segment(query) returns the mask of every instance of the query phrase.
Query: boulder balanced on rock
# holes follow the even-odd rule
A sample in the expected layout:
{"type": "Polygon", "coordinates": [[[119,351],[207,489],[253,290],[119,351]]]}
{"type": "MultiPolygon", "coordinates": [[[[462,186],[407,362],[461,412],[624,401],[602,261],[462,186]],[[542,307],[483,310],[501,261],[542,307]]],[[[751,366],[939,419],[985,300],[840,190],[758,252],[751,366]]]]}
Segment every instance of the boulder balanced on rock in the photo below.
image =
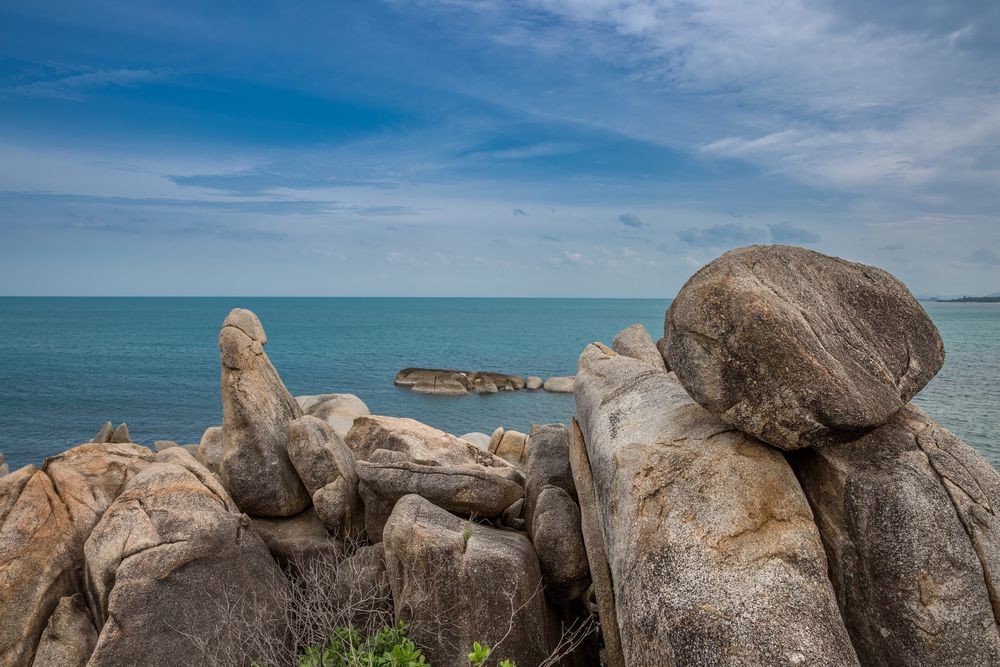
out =
{"type": "Polygon", "coordinates": [[[885,423],[936,374],[944,361],[941,337],[923,309],[900,281],[879,269],[789,246],[753,246],[730,251],[698,271],[684,286],[668,310],[665,321],[666,359],[694,400],[730,424],[773,445],[788,450],[823,442],[885,423]]]}
{"type": "Polygon", "coordinates": [[[302,411],[287,390],[263,349],[268,339],[259,320],[252,311],[236,308],[227,317],[220,332],[219,344],[222,367],[223,442],[222,480],[242,512],[264,516],[289,516],[299,513],[309,505],[310,497],[289,459],[287,449],[289,423],[302,415],[302,411]]]}
{"type": "Polygon", "coordinates": [[[828,577],[826,557],[808,504],[789,465],[779,452],[739,433],[691,401],[672,375],[593,343],[580,356],[576,393],[578,417],[586,443],[615,592],[615,606],[626,665],[858,665],[828,577]]]}

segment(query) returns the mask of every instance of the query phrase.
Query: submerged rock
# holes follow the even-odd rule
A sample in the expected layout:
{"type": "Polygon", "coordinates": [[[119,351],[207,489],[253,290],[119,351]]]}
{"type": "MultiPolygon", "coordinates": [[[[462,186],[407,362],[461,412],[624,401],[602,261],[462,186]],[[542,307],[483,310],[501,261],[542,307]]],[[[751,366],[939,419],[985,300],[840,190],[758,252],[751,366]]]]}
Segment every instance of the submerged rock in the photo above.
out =
{"type": "Polygon", "coordinates": [[[617,334],[613,340],[612,348],[619,354],[648,362],[659,370],[666,370],[663,358],[659,350],[650,335],[642,324],[633,324],[617,334]]]}
{"type": "Polygon", "coordinates": [[[795,664],[852,666],[858,664],[828,579],[826,557],[808,503],[782,454],[734,430],[691,401],[673,376],[643,362],[619,355],[599,344],[591,344],[580,356],[576,396],[578,416],[586,444],[615,592],[616,611],[625,662],[634,665],[760,665],[795,664]]]}
{"type": "Polygon", "coordinates": [[[289,459],[287,451],[289,423],[303,414],[301,410],[282,382],[263,349],[268,339],[256,315],[248,310],[236,308],[227,317],[220,332],[219,343],[222,371],[223,435],[224,454],[221,469],[221,476],[230,494],[244,512],[262,516],[293,516],[309,506],[310,498],[289,459]]]}
{"type": "Polygon", "coordinates": [[[428,660],[437,667],[468,667],[466,654],[474,641],[482,642],[519,665],[540,665],[550,652],[555,619],[544,603],[539,566],[532,546],[523,533],[487,527],[456,517],[415,494],[399,499],[385,527],[384,538],[385,558],[397,619],[410,623],[414,637],[425,649],[428,660]]]}
{"type": "Polygon", "coordinates": [[[843,437],[843,431],[856,431],[884,424],[940,370],[945,354],[940,336],[924,310],[901,282],[880,269],[789,246],[753,246],[730,251],[698,271],[683,287],[667,312],[665,324],[668,364],[688,392],[702,406],[739,429],[783,449],[794,449],[843,437]]]}
{"type": "Polygon", "coordinates": [[[1000,597],[997,593],[1000,575],[1000,475],[980,454],[912,406],[906,407],[884,425],[851,442],[801,451],[790,457],[813,507],[830,559],[830,571],[844,618],[863,665],[1000,665],[1000,597]]]}

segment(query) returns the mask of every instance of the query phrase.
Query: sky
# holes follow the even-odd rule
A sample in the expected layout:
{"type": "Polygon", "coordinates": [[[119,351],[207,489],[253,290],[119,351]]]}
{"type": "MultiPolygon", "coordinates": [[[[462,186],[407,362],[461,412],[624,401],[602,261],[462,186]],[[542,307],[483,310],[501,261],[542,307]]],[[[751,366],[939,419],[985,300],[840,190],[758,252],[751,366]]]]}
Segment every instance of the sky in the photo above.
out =
{"type": "Polygon", "coordinates": [[[983,0],[742,0],[393,0],[273,2],[197,2],[5,0],[0,6],[0,295],[255,295],[672,297],[697,268],[731,248],[754,243],[790,243],[886,268],[920,295],[977,295],[1000,291],[1000,3],[983,0]]]}

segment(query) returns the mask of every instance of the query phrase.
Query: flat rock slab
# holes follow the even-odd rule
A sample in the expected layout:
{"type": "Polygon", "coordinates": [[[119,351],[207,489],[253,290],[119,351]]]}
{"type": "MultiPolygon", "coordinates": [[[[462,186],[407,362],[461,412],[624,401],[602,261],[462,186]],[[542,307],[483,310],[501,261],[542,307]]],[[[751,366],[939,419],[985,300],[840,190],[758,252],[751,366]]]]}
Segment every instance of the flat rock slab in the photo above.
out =
{"type": "Polygon", "coordinates": [[[1000,569],[1000,474],[976,451],[910,405],[883,426],[850,443],[796,452],[791,458],[812,505],[830,557],[831,573],[843,613],[863,665],[1000,665],[999,601],[1000,569]]]}
{"type": "Polygon", "coordinates": [[[810,508],[790,466],[779,452],[741,434],[694,403],[671,374],[657,370],[648,363],[622,356],[599,344],[591,344],[580,356],[576,395],[578,415],[592,469],[596,499],[614,586],[616,611],[626,665],[823,665],[852,666],[858,664],[827,575],[827,560],[810,508]]]}
{"type": "Polygon", "coordinates": [[[941,368],[944,357],[942,340],[926,312],[900,281],[880,269],[789,246],[752,246],[731,251],[702,268],[683,286],[667,312],[665,323],[666,360],[692,398],[722,420],[779,448],[794,449],[842,437],[843,432],[880,426],[909,401],[941,368]]]}

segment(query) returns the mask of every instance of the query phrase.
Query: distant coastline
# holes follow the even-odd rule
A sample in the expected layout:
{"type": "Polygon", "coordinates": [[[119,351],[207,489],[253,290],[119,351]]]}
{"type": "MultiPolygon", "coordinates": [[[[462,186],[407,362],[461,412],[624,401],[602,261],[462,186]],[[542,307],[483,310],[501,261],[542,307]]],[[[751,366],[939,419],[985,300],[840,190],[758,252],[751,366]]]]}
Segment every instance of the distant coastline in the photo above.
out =
{"type": "Polygon", "coordinates": [[[965,296],[953,299],[932,299],[930,300],[944,303],[1000,303],[1000,296],[994,295],[986,296],[975,297],[965,296]]]}

